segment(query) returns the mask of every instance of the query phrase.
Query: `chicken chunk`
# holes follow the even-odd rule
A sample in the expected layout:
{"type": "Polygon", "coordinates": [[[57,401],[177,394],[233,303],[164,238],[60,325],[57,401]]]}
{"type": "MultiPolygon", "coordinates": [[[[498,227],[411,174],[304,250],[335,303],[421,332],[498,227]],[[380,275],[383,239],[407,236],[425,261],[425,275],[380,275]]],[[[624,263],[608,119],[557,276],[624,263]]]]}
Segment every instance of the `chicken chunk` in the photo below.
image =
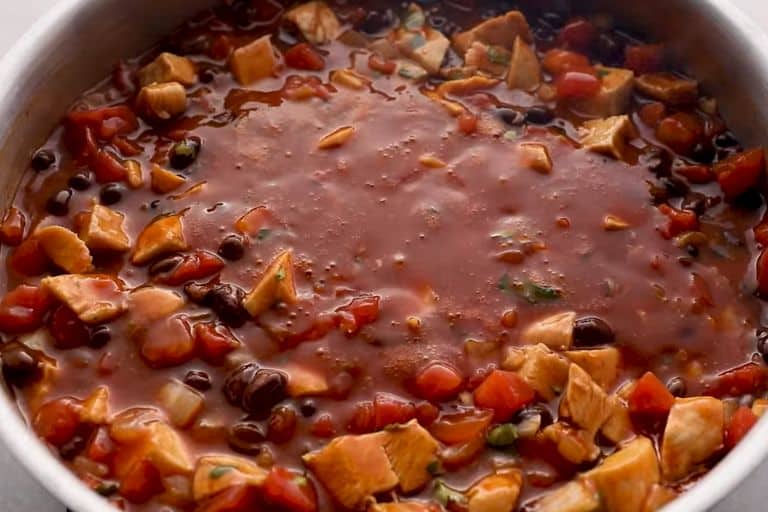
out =
{"type": "Polygon", "coordinates": [[[393,489],[397,486],[399,480],[391,465],[384,446],[387,435],[386,431],[357,436],[351,435],[337,437],[321,449],[306,454],[303,458],[306,464],[334,498],[347,509],[364,510],[366,503],[373,495],[393,489]]]}
{"type": "Polygon", "coordinates": [[[584,123],[585,135],[581,141],[584,148],[594,152],[606,154],[614,157],[618,159],[622,158],[625,150],[627,141],[634,133],[634,128],[628,116],[623,115],[588,121],[584,123]]]}
{"type": "Polygon", "coordinates": [[[314,44],[325,44],[337,38],[341,32],[341,24],[333,11],[325,2],[319,1],[311,1],[299,5],[286,13],[284,18],[297,26],[307,40],[314,44]]]}
{"type": "Polygon", "coordinates": [[[484,478],[471,487],[467,493],[468,505],[468,512],[512,512],[516,506],[522,486],[522,473],[518,470],[508,470],[491,475],[484,478]]]}
{"type": "Polygon", "coordinates": [[[670,411],[663,437],[661,449],[661,461],[662,473],[666,481],[675,481],[689,474],[695,465],[708,459],[712,456],[721,448],[724,430],[724,411],[723,404],[720,400],[710,397],[696,397],[694,398],[677,398],[670,411]]]}
{"type": "Polygon", "coordinates": [[[698,82],[694,80],[681,77],[671,73],[648,73],[635,78],[635,84],[638,90],[649,97],[659,100],[669,105],[677,106],[695,103],[698,97],[698,82]]]}
{"type": "Polygon", "coordinates": [[[564,312],[549,316],[541,319],[528,326],[521,335],[521,342],[527,344],[534,344],[541,343],[554,350],[566,350],[570,348],[573,340],[573,327],[576,316],[576,312],[564,312]]]}
{"type": "Polygon", "coordinates": [[[541,82],[541,65],[533,49],[522,38],[518,36],[515,40],[507,74],[506,81],[508,88],[530,91],[539,86],[541,82]]]}
{"type": "Polygon", "coordinates": [[[392,469],[398,478],[400,489],[407,494],[424,486],[432,477],[428,470],[429,466],[437,460],[438,443],[429,433],[414,420],[406,424],[389,428],[385,433],[384,449],[390,461],[392,469]]]}
{"type": "Polygon", "coordinates": [[[125,216],[121,213],[104,206],[96,204],[87,216],[81,227],[79,234],[80,238],[84,241],[88,248],[95,250],[102,250],[120,252],[124,252],[129,250],[131,246],[131,241],[125,230],[124,224],[125,216]]]}
{"type": "Polygon", "coordinates": [[[254,317],[258,316],[279,301],[290,303],[295,303],[297,299],[297,293],[295,287],[293,261],[291,250],[286,250],[276,256],[274,260],[263,274],[256,285],[243,300],[243,306],[250,315],[254,317]]]}
{"type": "Polygon", "coordinates": [[[244,86],[250,85],[261,79],[269,77],[273,75],[279,63],[276,51],[273,46],[269,35],[266,35],[245,46],[239,48],[234,51],[230,57],[229,66],[231,71],[239,83],[244,86]]]}
{"type": "Polygon", "coordinates": [[[199,502],[218,493],[223,490],[231,487],[241,485],[260,486],[267,477],[267,471],[248,459],[240,457],[226,455],[202,456],[197,462],[192,483],[192,494],[194,499],[199,502]]]}
{"type": "Polygon", "coordinates": [[[537,501],[531,512],[597,512],[601,508],[600,497],[595,487],[593,482],[585,479],[577,479],[566,484],[537,501]]]}
{"type": "Polygon", "coordinates": [[[297,364],[293,364],[285,369],[288,376],[287,393],[293,398],[297,398],[307,396],[317,396],[326,393],[329,389],[329,383],[325,376],[318,372],[304,367],[297,364]]]}
{"type": "MultiPolygon", "coordinates": [[[[430,74],[435,74],[439,71],[451,42],[440,32],[428,26],[409,28],[407,21],[404,27],[397,30],[394,35],[396,46],[400,53],[416,62],[430,74]]],[[[413,4],[411,8],[421,10],[421,8],[413,4]]]]}
{"type": "Polygon", "coordinates": [[[41,248],[48,258],[61,269],[73,274],[85,273],[92,270],[92,257],[87,246],[72,230],[59,226],[47,226],[36,231],[33,236],[39,243],[41,248]]]}
{"type": "Polygon", "coordinates": [[[608,389],[613,386],[617,378],[620,359],[620,353],[615,347],[607,347],[595,349],[569,351],[564,354],[568,359],[586,371],[596,383],[604,389],[608,389]]]}
{"type": "Polygon", "coordinates": [[[650,439],[643,437],[638,437],[623,448],[606,458],[602,464],[584,474],[584,477],[594,482],[603,503],[605,510],[613,512],[641,512],[646,499],[653,486],[658,483],[660,479],[658,463],[653,445],[650,439]]]}
{"type": "Polygon", "coordinates": [[[528,168],[542,174],[549,174],[552,170],[553,166],[547,146],[539,143],[523,143],[518,146],[521,156],[522,164],[528,168]]]}
{"type": "Polygon", "coordinates": [[[159,256],[174,252],[188,250],[188,245],[185,238],[183,230],[182,218],[180,214],[175,214],[158,218],[149,224],[141,233],[138,238],[134,252],[131,258],[131,262],[136,265],[141,265],[149,262],[159,256]]]}
{"type": "Polygon", "coordinates": [[[93,275],[69,274],[42,278],[41,286],[49,291],[60,301],[68,307],[84,322],[90,324],[96,324],[106,322],[115,318],[123,312],[125,307],[125,296],[119,284],[112,277],[93,275]]]}
{"type": "Polygon", "coordinates": [[[589,117],[603,118],[611,116],[617,116],[627,112],[632,95],[634,83],[634,73],[630,70],[622,68],[615,68],[598,66],[596,70],[601,79],[601,87],[599,92],[590,98],[574,101],[569,104],[570,108],[579,114],[589,117]]]}
{"type": "Polygon", "coordinates": [[[628,407],[624,401],[617,395],[612,395],[608,397],[608,404],[610,411],[608,417],[600,429],[603,436],[612,442],[617,444],[628,439],[634,435],[633,429],[628,407]]]}
{"type": "Polygon", "coordinates": [[[575,424],[594,436],[609,416],[611,411],[605,391],[593,381],[589,374],[576,364],[571,364],[569,369],[568,380],[564,394],[560,404],[560,415],[569,418],[575,424]]]}
{"type": "Polygon", "coordinates": [[[464,55],[474,42],[480,42],[488,45],[499,46],[512,51],[516,39],[520,37],[525,42],[533,41],[530,28],[523,14],[518,11],[510,11],[503,15],[486,20],[469,30],[455,35],[453,39],[453,44],[456,50],[460,55],[464,55]]]}
{"type": "Polygon", "coordinates": [[[142,116],[150,120],[168,120],[184,113],[187,108],[187,94],[185,88],[179,82],[168,82],[164,83],[153,84],[142,87],[136,99],[137,109],[142,116]]]}
{"type": "Polygon", "coordinates": [[[138,74],[139,82],[142,87],[156,83],[178,82],[186,86],[194,85],[198,81],[197,72],[194,64],[190,59],[167,52],[163,52],[150,63],[139,70],[138,74]]]}
{"type": "Polygon", "coordinates": [[[547,440],[553,443],[562,457],[574,464],[579,464],[596,460],[600,454],[600,448],[595,444],[593,435],[583,430],[579,430],[566,426],[563,422],[558,422],[548,426],[540,433],[541,439],[547,440]]]}
{"type": "Polygon", "coordinates": [[[185,302],[183,297],[174,291],[153,286],[146,286],[138,289],[129,294],[127,298],[127,308],[131,322],[137,324],[145,325],[168,317],[180,310],[184,306],[185,302]]]}
{"type": "Polygon", "coordinates": [[[187,428],[192,424],[202,411],[204,406],[205,400],[200,392],[177,380],[172,379],[159,389],[157,396],[157,400],[167,413],[170,421],[174,426],[181,428],[187,428]]]}
{"type": "Polygon", "coordinates": [[[504,360],[500,366],[505,370],[516,371],[544,400],[552,400],[563,390],[568,377],[569,362],[543,344],[518,347],[510,347],[504,360]]]}

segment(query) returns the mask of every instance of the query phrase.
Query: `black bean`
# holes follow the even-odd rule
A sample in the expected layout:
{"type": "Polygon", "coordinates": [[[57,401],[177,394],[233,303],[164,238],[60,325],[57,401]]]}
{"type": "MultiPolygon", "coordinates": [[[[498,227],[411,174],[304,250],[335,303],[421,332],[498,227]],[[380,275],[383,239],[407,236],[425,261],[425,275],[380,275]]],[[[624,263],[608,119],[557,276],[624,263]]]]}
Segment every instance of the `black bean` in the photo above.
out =
{"type": "Polygon", "coordinates": [[[534,106],[527,110],[525,116],[525,121],[531,124],[542,125],[549,124],[554,118],[554,114],[550,110],[545,107],[538,106],[534,106]]]}
{"type": "Polygon", "coordinates": [[[286,406],[281,406],[273,409],[267,421],[268,431],[267,438],[274,443],[284,443],[290,440],[295,434],[297,423],[297,414],[293,408],[286,406]]]}
{"type": "Polygon", "coordinates": [[[228,284],[218,284],[210,291],[206,295],[204,299],[204,304],[211,308],[218,316],[222,322],[231,327],[240,327],[247,321],[248,315],[242,305],[245,294],[244,290],[236,286],[228,284]]]}
{"type": "Polygon", "coordinates": [[[231,426],[228,433],[228,443],[232,449],[240,453],[248,455],[253,455],[257,454],[261,451],[261,447],[267,438],[264,427],[258,423],[251,421],[242,421],[231,426]]]}
{"type": "Polygon", "coordinates": [[[230,404],[239,407],[242,402],[245,389],[259,370],[259,365],[253,362],[243,364],[228,374],[224,382],[223,391],[225,397],[230,404]]]}
{"type": "Polygon", "coordinates": [[[7,382],[16,386],[22,387],[37,381],[43,376],[43,361],[32,350],[18,343],[14,343],[5,347],[0,354],[2,361],[2,372],[7,382]]]}
{"type": "Polygon", "coordinates": [[[719,148],[728,148],[733,147],[738,145],[738,142],[733,135],[729,132],[724,132],[714,137],[714,144],[719,148]]]}
{"type": "Polygon", "coordinates": [[[47,170],[52,166],[53,166],[56,161],[55,155],[52,151],[43,149],[36,152],[33,156],[31,160],[31,165],[34,170],[40,172],[47,170]]]}
{"type": "Polygon", "coordinates": [[[99,199],[102,204],[107,206],[116,204],[122,200],[123,194],[123,188],[120,184],[116,183],[108,183],[101,188],[99,195],[99,199]]]}
{"type": "Polygon", "coordinates": [[[95,327],[91,329],[88,344],[89,347],[94,348],[101,348],[111,341],[111,332],[109,327],[105,325],[101,325],[95,327]]]}
{"type": "Polygon", "coordinates": [[[150,266],[148,271],[150,276],[156,276],[169,273],[174,270],[177,266],[181,264],[184,258],[180,255],[174,255],[162,259],[158,261],[150,266]]]}
{"type": "Polygon", "coordinates": [[[190,137],[176,143],[171,149],[169,156],[169,160],[171,165],[174,169],[181,170],[185,169],[192,165],[197,160],[201,147],[201,140],[195,137],[190,137]]]}
{"type": "Polygon", "coordinates": [[[686,248],[686,252],[692,257],[695,258],[699,256],[700,254],[700,250],[697,246],[692,244],[687,244],[685,250],[686,248]]]}
{"type": "Polygon", "coordinates": [[[673,156],[668,150],[654,146],[653,145],[650,149],[642,154],[639,159],[641,164],[646,166],[648,170],[658,177],[667,176],[670,174],[673,161],[673,156]]]}
{"type": "Polygon", "coordinates": [[[211,69],[204,69],[204,70],[200,72],[200,81],[203,83],[210,83],[214,81],[216,77],[216,72],[211,69]]]}
{"type": "Polygon", "coordinates": [[[603,64],[617,64],[623,57],[624,49],[622,44],[612,35],[608,33],[601,33],[598,38],[596,48],[598,58],[602,61],[603,64]]]}
{"type": "Polygon", "coordinates": [[[81,171],[70,177],[68,181],[68,185],[74,190],[83,191],[88,189],[91,185],[91,177],[89,171],[81,171]]]}
{"type": "Polygon", "coordinates": [[[734,199],[733,204],[737,207],[752,211],[757,210],[763,205],[763,199],[761,193],[755,188],[751,188],[734,199]]]}
{"type": "Polygon", "coordinates": [[[499,110],[498,113],[499,118],[506,124],[510,126],[521,126],[525,121],[525,116],[521,113],[516,110],[504,108],[499,110]]]}
{"type": "Polygon", "coordinates": [[[184,286],[184,291],[191,301],[197,304],[206,305],[206,298],[208,294],[212,289],[216,285],[206,284],[200,284],[192,282],[188,283],[184,286]]]}
{"type": "Polygon", "coordinates": [[[715,148],[711,144],[707,143],[699,143],[694,146],[691,154],[692,158],[698,162],[706,164],[711,164],[715,159],[717,155],[715,148]]]}
{"type": "Polygon", "coordinates": [[[601,318],[593,316],[578,318],[574,323],[573,334],[573,341],[575,346],[583,346],[581,347],[609,344],[615,340],[615,335],[613,330],[609,324],[601,318]]]}
{"type": "Polygon", "coordinates": [[[667,388],[672,395],[676,397],[684,397],[687,391],[687,387],[685,382],[682,378],[678,377],[673,377],[666,384],[667,388]]]}
{"type": "Polygon", "coordinates": [[[314,416],[317,412],[317,408],[314,402],[309,399],[305,399],[301,404],[299,409],[302,415],[303,416],[308,418],[314,416]]]}
{"type": "Polygon", "coordinates": [[[254,414],[263,414],[267,413],[277,404],[287,397],[287,377],[281,372],[270,369],[260,369],[255,373],[243,392],[242,401],[242,408],[247,412],[254,414]]]}
{"type": "Polygon", "coordinates": [[[66,216],[69,212],[69,203],[73,193],[71,189],[63,189],[51,196],[46,203],[46,209],[51,215],[58,216],[66,216]]]}
{"type": "Polygon", "coordinates": [[[212,380],[210,376],[207,372],[198,370],[189,370],[184,378],[184,383],[193,388],[203,392],[208,391],[212,386],[212,380]]]}
{"type": "Polygon", "coordinates": [[[246,248],[244,239],[241,235],[233,234],[224,238],[218,249],[218,254],[224,258],[231,261],[236,261],[241,259],[244,257],[246,248]]]}
{"type": "Polygon", "coordinates": [[[385,11],[371,10],[367,12],[366,17],[360,23],[358,27],[359,31],[369,36],[375,36],[387,31],[393,27],[396,20],[393,12],[389,9],[385,11]]]}

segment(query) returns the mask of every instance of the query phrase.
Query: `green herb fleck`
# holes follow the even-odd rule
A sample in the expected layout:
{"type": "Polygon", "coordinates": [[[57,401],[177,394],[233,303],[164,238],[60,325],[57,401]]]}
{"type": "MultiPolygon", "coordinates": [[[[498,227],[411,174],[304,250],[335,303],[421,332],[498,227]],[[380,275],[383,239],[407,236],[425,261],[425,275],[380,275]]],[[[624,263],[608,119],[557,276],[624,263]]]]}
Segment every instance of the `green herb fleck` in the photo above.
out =
{"type": "Polygon", "coordinates": [[[496,448],[506,448],[514,445],[518,437],[517,429],[515,425],[510,423],[502,424],[495,427],[489,431],[486,437],[487,444],[496,448]]]}
{"type": "Polygon", "coordinates": [[[502,49],[493,46],[489,46],[487,50],[488,59],[491,63],[499,65],[505,65],[509,64],[510,58],[508,53],[502,49]]]}
{"type": "Polygon", "coordinates": [[[260,240],[264,240],[270,236],[273,230],[265,228],[261,228],[257,233],[257,239],[260,240]]]}
{"type": "Polygon", "coordinates": [[[596,73],[598,78],[602,78],[601,79],[609,75],[611,73],[607,70],[603,69],[598,69],[596,73]]]}
{"type": "Polygon", "coordinates": [[[287,275],[285,269],[281,266],[275,275],[275,279],[278,281],[282,281],[286,279],[287,275]]]}
{"type": "Polygon", "coordinates": [[[231,471],[235,469],[233,466],[216,466],[210,471],[209,476],[210,478],[215,480],[220,478],[231,471]]]}
{"type": "Polygon", "coordinates": [[[435,500],[445,507],[449,506],[450,504],[465,505],[467,501],[466,497],[462,493],[450,488],[441,480],[436,480],[434,488],[434,496],[435,500]]]}
{"type": "Polygon", "coordinates": [[[513,141],[517,140],[520,136],[520,133],[516,130],[511,129],[511,130],[506,131],[503,136],[504,138],[508,140],[513,141]]]}
{"type": "Polygon", "coordinates": [[[529,280],[525,281],[517,281],[512,279],[509,275],[505,273],[498,282],[497,286],[501,291],[506,293],[513,292],[532,304],[537,304],[541,302],[554,301],[562,298],[563,294],[562,290],[552,286],[534,282],[529,280]]]}
{"type": "Polygon", "coordinates": [[[439,459],[435,459],[428,464],[426,469],[428,473],[434,477],[441,475],[445,473],[445,471],[439,459]]]}
{"type": "Polygon", "coordinates": [[[104,481],[99,484],[95,489],[96,492],[102,496],[108,497],[116,493],[119,489],[118,483],[110,481],[104,481]]]}
{"type": "Polygon", "coordinates": [[[306,486],[307,486],[309,482],[307,478],[306,477],[302,475],[298,475],[293,479],[297,486],[301,487],[306,486]]]}

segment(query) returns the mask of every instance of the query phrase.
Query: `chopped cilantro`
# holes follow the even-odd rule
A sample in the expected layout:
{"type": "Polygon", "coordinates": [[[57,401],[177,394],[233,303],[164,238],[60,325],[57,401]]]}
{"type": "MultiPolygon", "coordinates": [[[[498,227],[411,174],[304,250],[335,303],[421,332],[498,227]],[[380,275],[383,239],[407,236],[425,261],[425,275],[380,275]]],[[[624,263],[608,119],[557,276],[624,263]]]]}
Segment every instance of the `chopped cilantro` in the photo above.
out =
{"type": "Polygon", "coordinates": [[[490,46],[487,50],[488,59],[491,63],[501,65],[507,65],[510,59],[508,54],[503,50],[496,47],[490,46]]]}
{"type": "Polygon", "coordinates": [[[466,497],[461,493],[448,487],[442,480],[436,480],[434,488],[434,496],[435,500],[445,507],[450,506],[448,504],[465,505],[467,501],[466,497]]]}
{"type": "Polygon", "coordinates": [[[270,236],[273,230],[265,228],[261,228],[257,233],[257,239],[260,240],[264,240],[270,236]]]}
{"type": "Polygon", "coordinates": [[[104,481],[99,484],[94,490],[102,496],[107,497],[112,495],[116,493],[119,489],[119,484],[115,482],[109,481],[104,481]]]}
{"type": "Polygon", "coordinates": [[[433,476],[438,476],[445,473],[445,471],[439,459],[435,459],[428,464],[426,469],[429,474],[433,476]]]}
{"type": "Polygon", "coordinates": [[[278,281],[282,281],[286,279],[287,275],[285,269],[281,266],[275,275],[275,279],[278,281]]]}
{"type": "Polygon", "coordinates": [[[231,471],[235,469],[235,468],[231,466],[227,466],[217,466],[212,469],[209,474],[210,478],[215,480],[220,478],[231,471]]]}
{"type": "Polygon", "coordinates": [[[495,427],[488,432],[486,439],[487,444],[496,448],[506,448],[514,445],[518,437],[517,429],[514,424],[506,423],[508,424],[502,424],[495,427]]]}
{"type": "Polygon", "coordinates": [[[597,77],[602,79],[603,78],[606,76],[607,76],[611,73],[607,70],[603,69],[598,69],[596,75],[597,73],[597,77]]]}
{"type": "Polygon", "coordinates": [[[497,286],[502,292],[513,292],[532,304],[536,304],[542,302],[557,300],[562,298],[563,294],[562,290],[552,286],[534,282],[529,280],[523,281],[513,280],[506,272],[499,280],[497,286]]]}
{"type": "Polygon", "coordinates": [[[519,138],[520,134],[517,130],[512,129],[507,131],[503,134],[504,138],[511,141],[517,140],[519,138]]]}

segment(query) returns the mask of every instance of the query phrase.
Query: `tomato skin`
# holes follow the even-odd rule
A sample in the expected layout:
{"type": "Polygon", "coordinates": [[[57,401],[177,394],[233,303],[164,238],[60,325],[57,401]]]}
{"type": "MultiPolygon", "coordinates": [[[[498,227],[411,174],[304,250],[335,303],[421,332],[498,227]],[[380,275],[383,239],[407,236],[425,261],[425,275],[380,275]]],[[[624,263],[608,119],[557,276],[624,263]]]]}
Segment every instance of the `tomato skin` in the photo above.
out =
{"type": "Polygon", "coordinates": [[[566,24],[561,30],[558,37],[558,41],[562,44],[575,49],[583,51],[588,50],[592,45],[596,39],[598,34],[597,30],[591,22],[583,19],[576,19],[566,24]]]}
{"type": "Polygon", "coordinates": [[[486,410],[474,410],[472,411],[444,414],[430,426],[430,431],[434,437],[444,443],[452,445],[466,443],[482,435],[490,425],[493,418],[493,412],[486,410]]]}
{"type": "Polygon", "coordinates": [[[98,183],[105,183],[123,181],[127,175],[127,170],[124,165],[117,160],[112,154],[102,149],[95,152],[90,158],[89,165],[93,172],[98,183]]]}
{"type": "Polygon", "coordinates": [[[651,102],[642,106],[638,112],[638,115],[643,122],[643,123],[652,128],[656,128],[661,120],[666,114],[666,106],[660,102],[651,102]]]}
{"type": "Polygon", "coordinates": [[[178,286],[187,282],[205,278],[214,275],[224,268],[225,264],[221,258],[211,252],[203,250],[197,250],[184,256],[182,261],[168,274],[156,277],[156,281],[172,286],[178,286]]]}
{"type": "Polygon", "coordinates": [[[386,393],[377,393],[374,400],[373,407],[374,429],[379,430],[389,425],[396,424],[403,424],[415,418],[416,414],[416,410],[414,404],[399,397],[386,393]]]}
{"type": "Polygon", "coordinates": [[[20,285],[16,288],[8,292],[0,302],[0,330],[10,333],[22,333],[34,330],[42,326],[44,317],[50,306],[50,297],[39,287],[27,285],[20,285]]]}
{"type": "Polygon", "coordinates": [[[263,493],[266,502],[278,506],[283,510],[291,512],[314,512],[318,509],[316,492],[310,480],[302,475],[280,467],[273,467],[263,484],[263,493]]]}
{"type": "Polygon", "coordinates": [[[90,338],[90,330],[77,316],[71,309],[61,304],[52,314],[49,321],[49,330],[54,340],[55,347],[63,349],[71,349],[83,346],[87,344],[90,338]]]}
{"type": "Polygon", "coordinates": [[[102,140],[108,140],[117,135],[123,135],[128,134],[136,130],[139,125],[138,120],[134,112],[127,106],[123,105],[101,108],[92,110],[72,111],[67,116],[66,122],[77,127],[88,127],[92,129],[95,136],[102,140]]]}
{"type": "Polygon", "coordinates": [[[209,323],[199,323],[194,326],[195,345],[199,356],[208,363],[215,365],[221,364],[227,354],[241,346],[241,342],[234,335],[229,328],[222,324],[213,322],[209,323]]]}
{"type": "Polygon", "coordinates": [[[125,475],[121,478],[120,483],[119,493],[129,501],[136,504],[142,504],[147,502],[154,496],[161,493],[164,489],[161,476],[156,467],[149,460],[140,460],[131,467],[125,475]]]}
{"type": "Polygon", "coordinates": [[[376,296],[364,296],[353,299],[348,305],[337,308],[336,311],[339,314],[340,326],[347,334],[354,334],[360,331],[364,326],[374,322],[378,319],[379,313],[380,297],[376,296]]]}
{"type": "Polygon", "coordinates": [[[625,61],[624,66],[638,74],[642,74],[661,70],[664,62],[664,47],[660,44],[648,44],[644,45],[631,45],[626,47],[625,52],[625,61]]]}
{"type": "Polygon", "coordinates": [[[732,199],[745,192],[757,184],[765,169],[765,157],[763,148],[755,148],[731,156],[724,160],[715,164],[713,170],[717,177],[718,182],[727,199],[732,199]]]}
{"type": "Polygon", "coordinates": [[[628,399],[629,410],[631,415],[657,418],[666,416],[674,403],[674,397],[663,383],[651,372],[646,372],[637,382],[628,399]]]}
{"type": "Polygon", "coordinates": [[[315,49],[307,43],[301,43],[294,46],[284,53],[284,57],[286,64],[290,67],[297,69],[315,71],[323,70],[325,66],[325,61],[315,49]]]}
{"type": "Polygon", "coordinates": [[[440,411],[438,407],[429,402],[424,401],[416,404],[416,418],[419,424],[425,427],[428,427],[439,417],[440,411]]]}
{"type": "Polygon", "coordinates": [[[525,380],[516,373],[500,370],[494,370],[488,376],[474,391],[475,405],[481,408],[491,409],[494,413],[494,421],[501,422],[509,420],[515,413],[534,400],[535,392],[525,380]]]}
{"type": "Polygon", "coordinates": [[[115,446],[109,435],[106,427],[99,427],[94,432],[91,437],[85,450],[85,452],[88,458],[94,461],[110,465],[115,452],[115,446]]]}
{"type": "Polygon", "coordinates": [[[714,382],[709,385],[707,390],[707,394],[717,397],[730,396],[737,396],[749,393],[754,393],[758,390],[762,390],[768,382],[768,376],[766,369],[755,363],[747,363],[722,373],[717,376],[714,382]]]}
{"type": "Polygon", "coordinates": [[[691,184],[704,184],[712,182],[715,178],[715,174],[710,167],[703,165],[689,165],[681,167],[675,169],[675,173],[679,174],[688,180],[691,184]]]}
{"type": "Polygon", "coordinates": [[[570,71],[582,71],[592,69],[589,60],[585,55],[571,51],[560,49],[551,49],[544,54],[542,65],[547,72],[553,75],[557,76],[570,71]]]}
{"type": "Polygon", "coordinates": [[[662,236],[668,239],[676,236],[684,232],[697,230],[699,227],[699,221],[695,212],[688,210],[681,210],[673,208],[667,204],[663,204],[658,207],[660,212],[668,218],[668,223],[661,231],[662,236]]]}
{"type": "Polygon", "coordinates": [[[397,67],[396,63],[374,54],[369,57],[368,63],[369,69],[376,71],[385,75],[391,75],[395,73],[397,67]]]}
{"type": "Polygon", "coordinates": [[[700,140],[703,130],[699,119],[693,115],[683,112],[679,112],[661,120],[656,129],[656,137],[663,143],[670,147],[676,152],[683,154],[689,154],[693,148],[700,140]]]}
{"type": "Polygon", "coordinates": [[[8,258],[8,264],[13,271],[22,276],[29,277],[38,276],[43,274],[50,268],[50,261],[42,249],[37,239],[33,238],[28,238],[15,248],[8,258]]]}
{"type": "Polygon", "coordinates": [[[598,78],[591,74],[578,71],[568,71],[559,76],[556,80],[557,97],[562,100],[575,99],[583,99],[593,97],[601,91],[602,83],[598,78]]]}
{"type": "Polygon", "coordinates": [[[439,402],[451,399],[457,395],[462,388],[463,382],[463,378],[455,368],[443,363],[437,362],[429,365],[421,370],[416,376],[415,381],[416,395],[426,400],[433,402],[439,402]]]}
{"type": "Polygon", "coordinates": [[[724,438],[724,444],[727,450],[733,449],[748,433],[751,429],[758,421],[758,417],[753,413],[751,409],[745,406],[741,406],[732,416],[726,430],[724,438]]]}
{"type": "Polygon", "coordinates": [[[327,413],[322,413],[310,424],[310,432],[313,436],[321,438],[331,438],[336,436],[336,429],[331,416],[327,413]]]}
{"type": "Polygon", "coordinates": [[[33,427],[38,436],[52,445],[60,447],[72,440],[76,434],[81,424],[80,415],[81,406],[78,402],[71,398],[61,398],[46,403],[41,406],[36,413],[33,419],[33,427]]]}

